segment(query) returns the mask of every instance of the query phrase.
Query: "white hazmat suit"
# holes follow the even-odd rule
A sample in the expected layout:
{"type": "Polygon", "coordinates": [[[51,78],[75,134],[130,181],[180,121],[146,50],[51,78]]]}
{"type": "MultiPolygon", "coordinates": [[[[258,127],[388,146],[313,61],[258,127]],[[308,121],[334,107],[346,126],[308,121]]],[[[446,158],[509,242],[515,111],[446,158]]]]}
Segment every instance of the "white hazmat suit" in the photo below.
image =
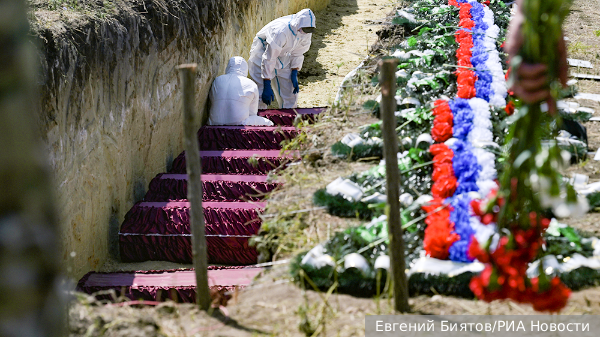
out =
{"type": "MultiPolygon", "coordinates": [[[[250,69],[250,76],[257,84],[261,96],[263,91],[263,79],[270,79],[277,100],[281,108],[296,108],[298,95],[293,93],[293,85],[291,79],[292,69],[301,69],[304,59],[304,55],[310,48],[312,34],[306,33],[299,29],[303,27],[316,27],[316,19],[313,12],[309,9],[304,9],[297,13],[276,19],[265,26],[256,34],[251,48],[249,61],[250,69]]],[[[260,100],[259,109],[266,109],[267,105],[260,100]]]]}
{"type": "Polygon", "coordinates": [[[258,88],[255,82],[248,78],[248,65],[244,58],[236,56],[231,58],[228,63],[225,74],[217,77],[212,84],[209,94],[211,105],[208,124],[211,125],[274,125],[271,121],[257,115],[260,97],[258,88]]]}

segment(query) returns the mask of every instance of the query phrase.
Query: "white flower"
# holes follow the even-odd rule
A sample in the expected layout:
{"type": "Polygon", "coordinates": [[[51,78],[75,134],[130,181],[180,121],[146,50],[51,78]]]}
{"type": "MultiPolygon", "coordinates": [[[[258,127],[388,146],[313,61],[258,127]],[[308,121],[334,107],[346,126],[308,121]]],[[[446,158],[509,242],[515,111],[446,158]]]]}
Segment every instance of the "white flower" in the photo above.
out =
{"type": "Polygon", "coordinates": [[[488,118],[475,118],[474,117],[473,124],[475,128],[490,129],[492,128],[492,123],[490,119],[488,118]]]}
{"type": "Polygon", "coordinates": [[[494,141],[493,140],[493,134],[490,130],[481,128],[475,128],[469,133],[468,138],[469,142],[473,143],[477,141],[482,142],[494,141]]]}
{"type": "Polygon", "coordinates": [[[473,148],[473,153],[477,158],[478,163],[481,167],[481,171],[479,173],[479,180],[494,180],[497,176],[497,172],[495,168],[495,155],[483,149],[479,148],[473,148]]]}
{"type": "Polygon", "coordinates": [[[498,187],[497,183],[493,180],[482,180],[477,182],[477,185],[481,194],[482,195],[487,196],[493,189],[497,189],[498,187]]]}
{"type": "Polygon", "coordinates": [[[473,111],[474,115],[483,118],[489,118],[490,116],[489,107],[489,103],[484,100],[485,99],[477,98],[473,98],[469,100],[469,104],[471,108],[473,111]]]}
{"type": "Polygon", "coordinates": [[[507,105],[506,100],[503,96],[494,94],[491,98],[490,96],[490,103],[496,107],[503,107],[507,105]]]}
{"type": "Polygon", "coordinates": [[[477,217],[471,217],[470,222],[471,227],[475,232],[474,236],[481,245],[483,245],[487,242],[489,238],[497,232],[496,225],[492,223],[485,225],[479,221],[477,217]]]}

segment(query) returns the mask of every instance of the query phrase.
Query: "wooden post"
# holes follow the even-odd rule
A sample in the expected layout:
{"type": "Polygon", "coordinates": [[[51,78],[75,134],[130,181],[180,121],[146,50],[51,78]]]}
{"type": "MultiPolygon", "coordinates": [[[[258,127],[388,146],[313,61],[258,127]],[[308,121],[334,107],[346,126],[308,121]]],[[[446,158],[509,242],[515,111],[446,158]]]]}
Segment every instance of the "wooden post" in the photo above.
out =
{"type": "Polygon", "coordinates": [[[379,61],[380,77],[380,82],[382,97],[380,106],[382,119],[382,130],[384,145],[384,155],[386,166],[386,174],[387,208],[388,224],[390,265],[393,283],[394,305],[395,311],[406,312],[410,310],[408,303],[408,289],[405,268],[404,246],[400,213],[399,193],[400,183],[400,175],[397,158],[398,148],[396,129],[396,119],[395,115],[396,107],[395,95],[396,91],[396,71],[397,63],[396,59],[387,59],[379,61]]]}
{"type": "Polygon", "coordinates": [[[186,159],[186,166],[188,177],[188,199],[190,203],[190,225],[192,236],[192,247],[193,261],[196,277],[196,295],[197,303],[202,310],[208,310],[211,304],[211,300],[208,283],[207,266],[207,253],[205,233],[205,227],[202,204],[202,197],[201,166],[196,128],[199,124],[199,117],[196,112],[195,95],[195,81],[197,69],[197,64],[185,64],[177,67],[180,71],[183,87],[183,112],[184,134],[184,147],[186,159]]]}

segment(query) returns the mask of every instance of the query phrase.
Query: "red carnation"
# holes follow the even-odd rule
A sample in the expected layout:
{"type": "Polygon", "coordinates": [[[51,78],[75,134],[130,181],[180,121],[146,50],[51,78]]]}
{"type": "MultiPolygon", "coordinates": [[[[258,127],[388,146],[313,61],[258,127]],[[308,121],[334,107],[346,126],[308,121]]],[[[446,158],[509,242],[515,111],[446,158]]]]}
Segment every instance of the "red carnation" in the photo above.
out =
{"type": "Polygon", "coordinates": [[[459,26],[464,28],[471,29],[475,26],[475,25],[474,21],[470,18],[461,18],[459,22],[459,26]]]}
{"type": "Polygon", "coordinates": [[[436,124],[443,123],[447,124],[451,126],[453,125],[453,115],[451,114],[443,113],[436,116],[436,118],[434,120],[434,127],[435,125],[436,124]]]}
{"type": "Polygon", "coordinates": [[[443,164],[436,165],[434,164],[433,174],[432,175],[432,179],[433,181],[437,181],[443,177],[446,176],[454,176],[454,173],[453,168],[451,163],[441,163],[443,164]]]}
{"type": "Polygon", "coordinates": [[[440,199],[438,199],[436,206],[422,207],[428,211],[428,216],[424,222],[429,226],[425,229],[424,248],[428,256],[440,259],[446,259],[449,254],[449,249],[452,244],[459,239],[458,234],[452,232],[454,228],[453,223],[449,220],[452,209],[450,206],[439,209],[441,205],[440,199]]]}
{"type": "Polygon", "coordinates": [[[507,114],[509,116],[513,114],[515,110],[515,105],[513,101],[509,101],[506,105],[505,110],[507,114]]]}
{"type": "Polygon", "coordinates": [[[444,142],[450,138],[451,138],[453,134],[452,131],[452,127],[450,124],[446,123],[434,123],[434,127],[432,129],[431,134],[433,139],[437,142],[444,142]]]}
{"type": "Polygon", "coordinates": [[[450,114],[452,113],[448,103],[446,100],[438,99],[440,100],[435,101],[434,106],[433,115],[436,116],[444,114],[450,114]]]}
{"type": "Polygon", "coordinates": [[[430,153],[436,156],[445,152],[452,152],[452,150],[445,144],[432,144],[429,149],[430,153]]]}
{"type": "Polygon", "coordinates": [[[457,72],[458,92],[457,96],[461,98],[467,99],[475,97],[476,93],[475,85],[476,79],[475,71],[463,69],[459,69],[457,72]]]}
{"type": "MultiPolygon", "coordinates": [[[[534,310],[539,311],[559,312],[563,308],[565,307],[571,292],[560,280],[558,277],[554,277],[550,282],[550,289],[541,293],[536,293],[531,300],[534,310]]],[[[535,278],[531,280],[533,290],[537,292],[539,284],[539,278],[535,278]]]]}
{"type": "Polygon", "coordinates": [[[474,199],[475,200],[472,200],[470,204],[473,211],[475,215],[480,216],[481,216],[486,213],[482,210],[482,202],[483,201],[474,199]]]}
{"type": "Polygon", "coordinates": [[[489,255],[486,251],[482,249],[479,243],[475,237],[473,237],[470,245],[468,251],[468,256],[471,258],[479,260],[480,262],[485,263],[489,262],[489,255]]]}
{"type": "Polygon", "coordinates": [[[444,176],[432,185],[432,196],[435,198],[442,198],[444,199],[453,196],[457,186],[457,179],[453,176],[444,176]]]}
{"type": "Polygon", "coordinates": [[[437,165],[438,164],[447,164],[452,165],[452,160],[454,155],[452,150],[451,150],[440,153],[433,158],[437,165]]]}

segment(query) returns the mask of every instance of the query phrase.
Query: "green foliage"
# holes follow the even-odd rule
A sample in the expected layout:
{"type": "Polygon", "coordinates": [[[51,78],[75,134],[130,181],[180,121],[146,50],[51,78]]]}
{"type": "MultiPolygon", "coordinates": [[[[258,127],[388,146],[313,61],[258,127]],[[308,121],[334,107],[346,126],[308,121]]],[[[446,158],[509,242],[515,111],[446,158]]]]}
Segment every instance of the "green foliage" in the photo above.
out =
{"type": "Polygon", "coordinates": [[[596,192],[589,194],[586,196],[590,206],[590,209],[596,211],[600,210],[600,192],[596,192]]]}
{"type": "MultiPolygon", "coordinates": [[[[327,266],[318,269],[308,265],[301,265],[301,261],[307,252],[298,255],[291,261],[290,272],[295,282],[307,287],[306,281],[303,273],[320,289],[324,291],[331,287],[337,281],[339,285],[338,291],[356,296],[370,297],[383,291],[386,282],[381,282],[377,292],[377,275],[379,271],[381,280],[385,280],[387,276],[386,270],[373,270],[375,260],[382,254],[387,254],[388,245],[387,236],[387,221],[383,221],[375,221],[370,224],[353,227],[337,233],[328,241],[324,245],[325,253],[340,263],[337,267],[327,266]],[[367,260],[371,268],[367,273],[353,268],[343,269],[343,257],[352,253],[359,253],[367,260]]],[[[414,259],[419,257],[419,252],[422,246],[423,228],[417,230],[404,232],[403,237],[405,244],[405,255],[407,266],[414,259]]]]}
{"type": "Polygon", "coordinates": [[[397,25],[402,25],[410,23],[411,21],[405,17],[396,17],[392,19],[392,24],[397,25]]]}
{"type": "Polygon", "coordinates": [[[567,120],[571,120],[579,122],[587,122],[592,117],[592,113],[590,112],[579,110],[578,111],[574,113],[570,113],[563,110],[559,110],[560,117],[567,120]]]}
{"type": "Polygon", "coordinates": [[[568,144],[566,143],[559,143],[558,147],[562,150],[568,151],[571,154],[572,162],[579,162],[587,158],[587,146],[585,143],[581,142],[573,142],[568,144]]]}
{"type": "MultiPolygon", "coordinates": [[[[420,273],[415,273],[410,276],[409,281],[409,292],[410,296],[425,295],[434,295],[439,294],[474,299],[474,295],[469,288],[470,279],[476,274],[468,272],[453,277],[449,277],[445,275],[435,275],[420,273]]],[[[585,267],[581,267],[567,273],[560,274],[559,277],[564,284],[572,290],[577,291],[586,288],[600,285],[600,271],[585,267]]]]}
{"type": "Polygon", "coordinates": [[[381,143],[369,145],[370,144],[360,144],[350,148],[347,144],[343,144],[340,140],[332,145],[331,151],[333,155],[340,157],[349,159],[354,160],[362,158],[374,158],[374,159],[383,157],[383,149],[381,143]]]}
{"type": "MultiPolygon", "coordinates": [[[[342,261],[345,255],[363,250],[360,254],[368,261],[371,266],[379,255],[387,253],[387,221],[381,221],[373,224],[350,228],[342,232],[336,233],[333,238],[324,244],[325,253],[331,256],[340,263],[336,268],[329,266],[318,269],[300,263],[306,252],[295,257],[291,264],[290,271],[295,282],[302,284],[306,282],[302,277],[302,272],[320,289],[324,291],[330,288],[335,281],[339,282],[339,292],[359,296],[374,296],[377,292],[376,271],[370,270],[367,274],[354,269],[344,270],[342,261]]],[[[439,294],[473,299],[474,295],[469,288],[470,279],[476,274],[468,272],[451,277],[442,274],[438,275],[422,273],[412,273],[408,280],[410,296],[439,294]]],[[[587,256],[591,256],[593,249],[588,241],[582,244],[579,250],[569,243],[580,240],[585,235],[569,227],[559,229],[560,236],[546,235],[547,249],[540,257],[551,254],[556,255],[559,259],[577,253],[587,256]]],[[[577,290],[600,284],[600,270],[596,270],[585,267],[581,267],[569,272],[557,275],[570,289],[577,290]]],[[[424,232],[424,225],[412,232],[408,231],[404,232],[406,263],[408,267],[414,259],[418,258],[424,232]]],[[[380,280],[385,280],[387,276],[384,270],[380,280]]],[[[381,282],[379,292],[383,290],[385,282],[381,282]]]]}
{"type": "Polygon", "coordinates": [[[375,210],[374,208],[370,208],[368,204],[361,202],[354,202],[346,199],[339,195],[334,196],[326,192],[326,189],[318,189],[313,196],[313,204],[321,206],[326,206],[329,213],[336,216],[345,217],[365,219],[369,219],[374,216],[381,214],[381,211],[375,210]]]}
{"type": "MultiPolygon", "coordinates": [[[[432,122],[434,117],[431,109],[424,107],[418,107],[414,109],[408,109],[404,110],[401,116],[400,122],[404,122],[401,125],[412,123],[419,125],[422,125],[428,122],[432,122]]],[[[442,76],[444,75],[439,75],[442,76]]]]}
{"type": "MultiPolygon", "coordinates": [[[[338,289],[339,292],[349,294],[360,297],[373,297],[377,292],[375,280],[375,275],[370,275],[366,277],[361,272],[356,269],[345,269],[339,272],[332,268],[326,268],[316,269],[309,266],[301,266],[300,262],[306,253],[298,255],[291,263],[290,270],[293,281],[301,286],[307,288],[311,286],[303,276],[303,272],[320,290],[325,291],[331,287],[337,278],[339,284],[338,289]]],[[[381,284],[379,292],[383,291],[385,284],[381,284]]]]}
{"type": "Polygon", "coordinates": [[[581,267],[579,268],[567,273],[560,274],[559,277],[564,284],[573,291],[577,291],[586,288],[600,285],[600,270],[597,270],[585,267],[581,267]]]}
{"type": "Polygon", "coordinates": [[[427,295],[435,295],[439,294],[472,299],[474,296],[469,287],[469,283],[472,277],[476,275],[475,273],[467,272],[454,276],[456,277],[449,277],[445,275],[437,275],[421,273],[417,273],[411,274],[408,281],[409,285],[409,292],[410,296],[427,295]]]}
{"type": "Polygon", "coordinates": [[[306,244],[306,238],[303,232],[308,227],[306,219],[309,213],[303,212],[294,212],[299,210],[297,205],[292,204],[286,209],[281,209],[279,213],[275,216],[269,217],[264,217],[259,233],[249,239],[249,245],[256,248],[260,255],[259,258],[260,262],[268,261],[273,256],[274,260],[279,255],[283,255],[297,251],[306,244]]]}
{"type": "Polygon", "coordinates": [[[74,10],[72,9],[77,9],[80,7],[79,2],[80,1],[74,0],[49,0],[48,3],[48,7],[50,10],[54,10],[69,9],[74,10]]]}
{"type": "MultiPolygon", "coordinates": [[[[410,148],[403,157],[398,159],[398,167],[401,173],[400,194],[409,193],[415,198],[423,194],[429,193],[432,184],[431,179],[432,169],[431,154],[427,151],[417,148],[410,148]]],[[[327,206],[330,213],[334,215],[345,217],[357,217],[363,219],[382,214],[383,209],[375,204],[370,204],[359,201],[350,201],[338,195],[334,196],[327,193],[325,189],[320,189],[313,195],[313,202],[318,205],[327,206]]],[[[377,193],[386,194],[385,186],[386,180],[385,166],[381,164],[360,173],[354,173],[347,178],[361,187],[364,193],[363,198],[371,196],[377,193]]],[[[345,146],[349,149],[346,145],[339,143],[339,148],[345,146]]],[[[335,146],[334,151],[341,151],[335,146]]]]}
{"type": "Polygon", "coordinates": [[[593,256],[594,248],[590,240],[582,240],[583,237],[588,235],[568,226],[564,227],[559,227],[556,232],[549,230],[546,232],[544,236],[546,244],[545,249],[539,251],[536,259],[538,259],[548,255],[555,255],[559,260],[577,253],[587,257],[593,256]]]}
{"type": "Polygon", "coordinates": [[[377,101],[373,100],[368,100],[362,105],[363,109],[373,112],[377,109],[379,109],[379,104],[377,101]]]}

